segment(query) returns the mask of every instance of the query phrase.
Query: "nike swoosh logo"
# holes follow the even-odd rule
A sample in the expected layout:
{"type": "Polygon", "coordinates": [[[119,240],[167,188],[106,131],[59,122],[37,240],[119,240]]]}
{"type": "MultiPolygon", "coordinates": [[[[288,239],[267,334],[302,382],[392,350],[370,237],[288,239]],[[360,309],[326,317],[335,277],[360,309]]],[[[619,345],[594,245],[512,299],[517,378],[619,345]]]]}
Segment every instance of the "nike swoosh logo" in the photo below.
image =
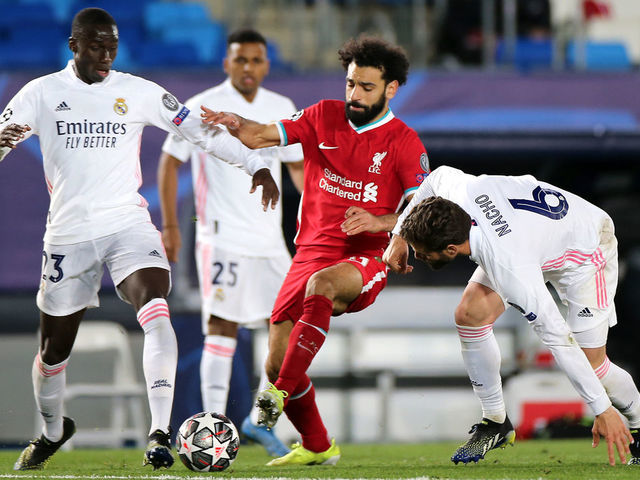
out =
{"type": "Polygon", "coordinates": [[[336,146],[328,146],[323,143],[325,142],[323,142],[318,145],[320,149],[337,149],[340,147],[336,146]]]}

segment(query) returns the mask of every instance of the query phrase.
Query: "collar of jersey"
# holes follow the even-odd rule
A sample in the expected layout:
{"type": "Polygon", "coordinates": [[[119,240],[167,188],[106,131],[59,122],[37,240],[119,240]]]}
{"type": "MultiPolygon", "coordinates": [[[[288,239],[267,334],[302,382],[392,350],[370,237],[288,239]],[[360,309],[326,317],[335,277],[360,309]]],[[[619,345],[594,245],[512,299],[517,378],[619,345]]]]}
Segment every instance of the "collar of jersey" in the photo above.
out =
{"type": "Polygon", "coordinates": [[[479,256],[482,239],[482,233],[481,228],[477,224],[477,220],[476,225],[472,225],[469,233],[470,255],[470,260],[478,264],[479,260],[479,256]]]}
{"type": "Polygon", "coordinates": [[[252,105],[256,104],[259,99],[261,95],[262,88],[263,87],[259,86],[255,97],[253,102],[248,102],[244,97],[233,85],[230,78],[227,78],[223,83],[224,87],[228,94],[229,94],[236,98],[241,102],[245,104],[252,105]]]}
{"type": "Polygon", "coordinates": [[[392,109],[388,109],[384,116],[378,120],[374,122],[358,127],[356,127],[349,119],[349,124],[358,134],[366,132],[374,129],[386,124],[396,117],[391,110],[392,109]]]}
{"type": "Polygon", "coordinates": [[[95,82],[92,84],[88,84],[82,80],[77,76],[73,67],[74,63],[73,59],[68,61],[67,65],[64,70],[70,78],[72,82],[76,82],[89,88],[94,88],[106,85],[112,76],[113,70],[110,70],[109,74],[103,81],[99,82],[95,82]]]}

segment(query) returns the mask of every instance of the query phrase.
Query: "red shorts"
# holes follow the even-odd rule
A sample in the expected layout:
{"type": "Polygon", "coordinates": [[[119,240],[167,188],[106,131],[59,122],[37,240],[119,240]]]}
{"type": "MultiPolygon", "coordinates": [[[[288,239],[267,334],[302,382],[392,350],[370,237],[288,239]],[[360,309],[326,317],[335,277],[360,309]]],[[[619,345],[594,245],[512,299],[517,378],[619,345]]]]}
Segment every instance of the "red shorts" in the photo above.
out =
{"type": "Polygon", "coordinates": [[[314,273],[328,267],[341,263],[349,263],[355,266],[361,273],[363,282],[363,287],[359,296],[347,306],[346,312],[357,312],[372,304],[377,296],[387,284],[387,267],[382,261],[380,256],[370,256],[366,255],[348,257],[336,260],[323,259],[301,262],[297,262],[295,257],[277,297],[271,316],[271,324],[289,320],[296,322],[300,319],[303,313],[303,304],[308,279],[314,273]]]}

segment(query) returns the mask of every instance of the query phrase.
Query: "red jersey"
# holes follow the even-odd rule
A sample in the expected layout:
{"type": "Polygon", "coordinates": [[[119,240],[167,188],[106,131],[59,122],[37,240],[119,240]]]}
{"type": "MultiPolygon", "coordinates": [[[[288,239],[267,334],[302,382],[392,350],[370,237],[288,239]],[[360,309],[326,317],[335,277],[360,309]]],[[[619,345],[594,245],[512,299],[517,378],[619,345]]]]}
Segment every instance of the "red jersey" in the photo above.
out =
{"type": "Polygon", "coordinates": [[[297,113],[290,119],[277,123],[283,145],[301,143],[304,151],[304,189],[298,217],[298,230],[295,240],[297,251],[296,259],[341,258],[360,253],[378,255],[388,245],[389,234],[385,232],[347,236],[340,227],[349,206],[360,206],[376,216],[397,212],[405,197],[415,191],[429,172],[427,153],[416,132],[397,119],[390,110],[378,121],[359,127],[347,120],[344,101],[324,100],[297,113]]]}

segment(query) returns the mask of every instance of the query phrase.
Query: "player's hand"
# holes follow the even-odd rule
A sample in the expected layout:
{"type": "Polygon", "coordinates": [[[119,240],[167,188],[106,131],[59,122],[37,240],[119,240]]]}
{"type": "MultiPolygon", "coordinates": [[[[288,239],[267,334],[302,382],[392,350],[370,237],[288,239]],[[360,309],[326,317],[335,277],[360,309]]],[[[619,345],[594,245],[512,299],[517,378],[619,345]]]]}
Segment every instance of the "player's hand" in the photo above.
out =
{"type": "Polygon", "coordinates": [[[236,135],[241,123],[241,117],[231,112],[216,112],[204,106],[201,106],[202,113],[201,114],[202,122],[206,124],[215,125],[225,125],[231,134],[236,135]]]}
{"type": "Polygon", "coordinates": [[[372,214],[363,208],[355,206],[351,206],[346,210],[345,215],[346,220],[340,225],[343,232],[350,236],[365,232],[370,233],[377,233],[385,230],[385,225],[380,218],[372,214]]]}
{"type": "Polygon", "coordinates": [[[405,274],[410,273],[414,267],[408,264],[409,251],[409,247],[406,241],[401,237],[397,235],[394,235],[384,253],[382,259],[385,264],[395,273],[405,274]]]}
{"type": "Polygon", "coordinates": [[[615,454],[614,445],[618,452],[621,463],[626,464],[626,455],[630,455],[630,451],[629,444],[633,442],[633,437],[617,412],[613,407],[609,407],[606,411],[596,416],[592,430],[593,440],[592,446],[595,448],[599,445],[600,437],[604,437],[607,443],[609,461],[610,465],[615,465],[615,454]]]}
{"type": "Polygon", "coordinates": [[[163,227],[162,234],[162,240],[166,251],[167,257],[170,262],[178,262],[178,254],[181,247],[181,236],[178,224],[163,227]]]}
{"type": "Polygon", "coordinates": [[[270,203],[272,209],[275,209],[280,195],[277,185],[272,177],[268,168],[263,168],[254,173],[252,180],[252,187],[249,193],[254,193],[259,185],[263,186],[262,199],[263,210],[266,212],[270,203]]]}
{"type": "Polygon", "coordinates": [[[19,125],[14,123],[6,126],[0,133],[0,147],[8,147],[12,149],[16,148],[18,142],[24,138],[24,133],[32,129],[27,125],[19,125]]]}

